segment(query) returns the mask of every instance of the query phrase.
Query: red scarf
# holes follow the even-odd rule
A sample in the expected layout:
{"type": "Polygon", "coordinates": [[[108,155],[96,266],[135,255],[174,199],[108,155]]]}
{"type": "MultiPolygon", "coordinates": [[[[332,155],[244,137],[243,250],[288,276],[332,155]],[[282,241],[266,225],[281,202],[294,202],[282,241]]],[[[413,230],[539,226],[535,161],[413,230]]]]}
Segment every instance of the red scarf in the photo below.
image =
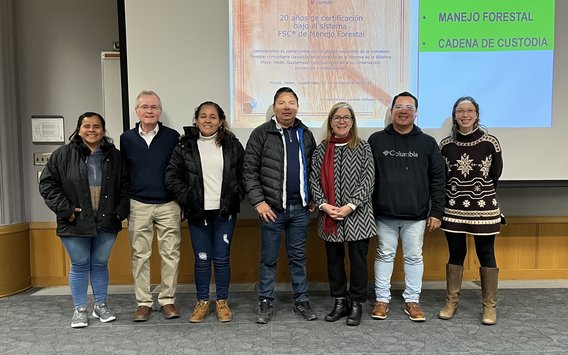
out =
{"type": "MultiPolygon", "coordinates": [[[[328,203],[335,206],[334,176],[334,157],[335,145],[349,142],[351,136],[350,134],[345,137],[339,138],[332,136],[325,152],[321,168],[321,182],[324,195],[328,203]]],[[[323,231],[327,234],[337,235],[337,228],[336,221],[325,212],[323,215],[323,231]]]]}

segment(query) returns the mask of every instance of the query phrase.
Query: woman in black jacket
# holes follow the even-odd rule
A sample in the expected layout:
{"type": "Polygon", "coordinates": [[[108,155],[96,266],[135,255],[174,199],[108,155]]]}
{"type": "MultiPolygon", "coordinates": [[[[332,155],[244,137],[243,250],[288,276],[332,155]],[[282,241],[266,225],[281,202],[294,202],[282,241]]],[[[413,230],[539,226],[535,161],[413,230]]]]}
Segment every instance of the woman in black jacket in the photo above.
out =
{"type": "Polygon", "coordinates": [[[121,221],[127,217],[129,211],[128,180],[126,168],[121,159],[120,153],[105,135],[105,121],[98,113],[86,112],[79,117],[75,131],[70,137],[70,143],[54,151],[42,173],[39,186],[40,192],[47,206],[57,215],[57,233],[71,260],[69,283],[75,307],[71,325],[74,329],[88,326],[87,307],[87,290],[90,277],[95,303],[92,316],[105,323],[114,320],[115,316],[107,305],[107,293],[109,281],[108,268],[108,259],[118,233],[122,228],[121,221]]]}
{"type": "Polygon", "coordinates": [[[193,127],[184,127],[185,134],[174,151],[166,171],[166,185],[175,196],[187,219],[195,258],[195,280],[198,300],[189,321],[193,323],[201,322],[209,311],[209,288],[212,271],[211,262],[213,262],[217,298],[216,307],[218,320],[222,322],[232,321],[232,314],[227,303],[230,278],[230,248],[237,214],[240,210],[240,203],[244,197],[244,189],[242,175],[244,149],[240,142],[228,128],[225,113],[218,104],[208,101],[202,103],[195,110],[193,127]]]}

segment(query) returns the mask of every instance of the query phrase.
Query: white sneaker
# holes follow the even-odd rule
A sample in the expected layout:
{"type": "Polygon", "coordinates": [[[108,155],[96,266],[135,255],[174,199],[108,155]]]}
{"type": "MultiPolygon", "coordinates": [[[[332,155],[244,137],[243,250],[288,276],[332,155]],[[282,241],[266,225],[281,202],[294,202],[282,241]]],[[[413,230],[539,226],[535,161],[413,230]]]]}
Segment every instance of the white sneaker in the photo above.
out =
{"type": "Polygon", "coordinates": [[[103,303],[99,304],[95,304],[92,314],[92,316],[99,319],[102,323],[110,322],[116,319],[116,318],[113,312],[109,310],[108,305],[107,307],[106,303],[103,303]]]}
{"type": "Polygon", "coordinates": [[[80,328],[87,327],[88,325],[88,318],[87,311],[86,307],[81,307],[75,309],[71,325],[72,328],[80,328]]]}

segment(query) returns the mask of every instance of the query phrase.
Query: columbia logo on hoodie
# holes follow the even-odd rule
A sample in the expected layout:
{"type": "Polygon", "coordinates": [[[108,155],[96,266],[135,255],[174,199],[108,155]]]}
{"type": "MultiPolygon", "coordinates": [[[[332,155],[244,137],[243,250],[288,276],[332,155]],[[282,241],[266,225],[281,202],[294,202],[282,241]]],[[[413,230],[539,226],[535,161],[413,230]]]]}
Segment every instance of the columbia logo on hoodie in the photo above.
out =
{"type": "Polygon", "coordinates": [[[404,152],[392,150],[385,150],[381,153],[385,156],[399,157],[408,158],[418,158],[419,156],[419,154],[418,153],[414,151],[404,152]]]}

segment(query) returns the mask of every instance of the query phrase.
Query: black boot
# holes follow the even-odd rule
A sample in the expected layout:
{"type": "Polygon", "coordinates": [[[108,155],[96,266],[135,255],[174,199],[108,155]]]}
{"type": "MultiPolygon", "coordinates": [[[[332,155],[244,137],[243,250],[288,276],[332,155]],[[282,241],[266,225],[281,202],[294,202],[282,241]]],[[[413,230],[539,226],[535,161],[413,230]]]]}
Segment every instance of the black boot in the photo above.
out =
{"type": "Polygon", "coordinates": [[[358,326],[360,323],[362,312],[362,305],[361,303],[356,301],[352,301],[351,307],[347,318],[346,323],[349,326],[358,326]]]}
{"type": "Polygon", "coordinates": [[[343,297],[339,298],[335,298],[335,302],[333,310],[328,314],[325,316],[325,320],[329,322],[334,322],[347,315],[349,311],[349,303],[347,298],[343,297]]]}

